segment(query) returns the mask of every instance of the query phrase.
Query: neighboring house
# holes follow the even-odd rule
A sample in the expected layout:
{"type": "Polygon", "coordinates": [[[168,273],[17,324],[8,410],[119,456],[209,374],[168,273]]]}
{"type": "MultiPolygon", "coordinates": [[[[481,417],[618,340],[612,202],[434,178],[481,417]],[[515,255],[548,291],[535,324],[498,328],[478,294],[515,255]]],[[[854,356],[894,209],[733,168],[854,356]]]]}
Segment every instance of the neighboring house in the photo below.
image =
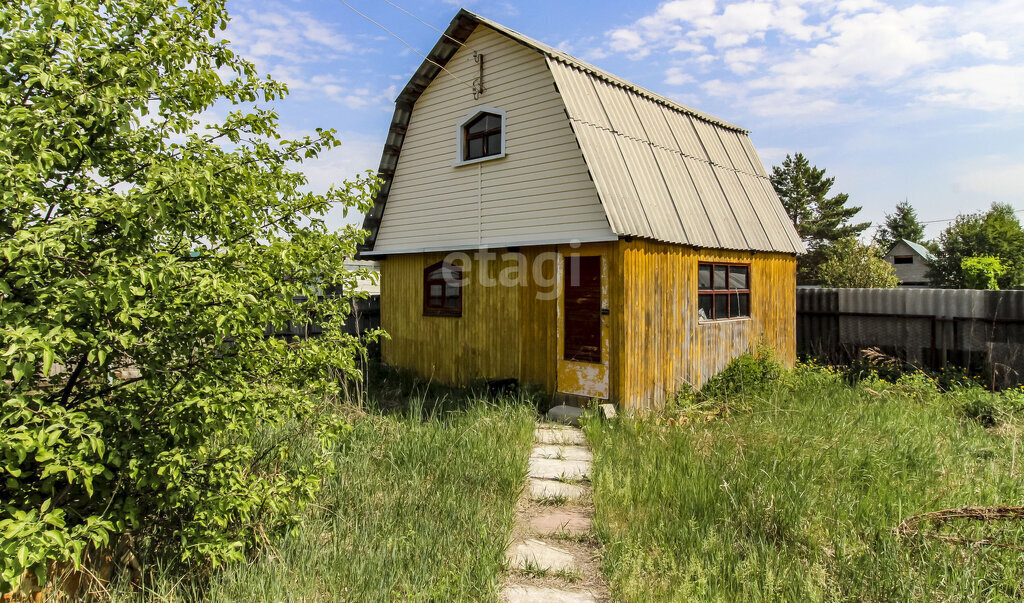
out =
{"type": "Polygon", "coordinates": [[[635,410],[663,404],[668,394],[686,384],[698,386],[760,340],[775,348],[785,363],[795,361],[795,268],[801,242],[773,189],[745,130],[643,89],[463,9],[399,96],[378,173],[384,183],[363,226],[371,232],[360,256],[380,260],[382,326],[391,336],[383,345],[384,363],[409,368],[434,381],[460,384],[479,379],[518,379],[569,401],[605,398],[635,410]]]}
{"type": "Polygon", "coordinates": [[[930,285],[927,277],[928,263],[934,259],[934,255],[923,246],[905,239],[900,239],[885,254],[884,259],[893,265],[901,286],[908,287],[925,287],[930,285]]]}
{"type": "Polygon", "coordinates": [[[369,296],[378,296],[380,293],[379,281],[377,273],[379,272],[379,263],[375,261],[365,260],[358,260],[352,259],[344,262],[343,267],[349,271],[353,271],[365,269],[371,273],[371,278],[365,278],[361,277],[356,279],[356,291],[365,293],[369,296]]]}

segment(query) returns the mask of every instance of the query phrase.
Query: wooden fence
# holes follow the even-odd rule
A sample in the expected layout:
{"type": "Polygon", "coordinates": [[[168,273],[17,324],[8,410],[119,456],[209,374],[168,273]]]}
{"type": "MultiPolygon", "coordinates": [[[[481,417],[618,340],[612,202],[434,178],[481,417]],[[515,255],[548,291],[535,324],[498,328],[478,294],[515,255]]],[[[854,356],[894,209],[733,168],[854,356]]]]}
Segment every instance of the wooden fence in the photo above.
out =
{"type": "Polygon", "coordinates": [[[935,370],[954,366],[985,377],[999,388],[1024,382],[1024,291],[995,291],[928,289],[902,289],[799,289],[797,293],[797,345],[799,353],[839,363],[848,362],[866,348],[877,348],[908,363],[935,370]]]}

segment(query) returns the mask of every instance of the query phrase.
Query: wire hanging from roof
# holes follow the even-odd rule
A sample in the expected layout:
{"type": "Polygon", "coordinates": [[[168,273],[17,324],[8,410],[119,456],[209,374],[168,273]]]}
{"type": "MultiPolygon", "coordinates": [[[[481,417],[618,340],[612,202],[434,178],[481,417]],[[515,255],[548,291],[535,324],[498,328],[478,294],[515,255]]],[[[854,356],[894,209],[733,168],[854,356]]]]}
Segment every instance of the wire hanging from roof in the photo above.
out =
{"type": "Polygon", "coordinates": [[[389,0],[383,0],[388,4],[408,15],[435,31],[459,45],[463,47],[470,48],[463,42],[449,35],[444,31],[432,25],[428,22],[424,20],[393,2],[389,0]]]}
{"type": "Polygon", "coordinates": [[[467,83],[440,64],[421,53],[403,39],[373,19],[356,9],[345,0],[338,0],[356,14],[369,21],[386,32],[393,37],[398,40],[417,55],[426,61],[434,65],[452,77],[461,84],[465,85],[471,89],[475,89],[473,85],[467,83]]]}

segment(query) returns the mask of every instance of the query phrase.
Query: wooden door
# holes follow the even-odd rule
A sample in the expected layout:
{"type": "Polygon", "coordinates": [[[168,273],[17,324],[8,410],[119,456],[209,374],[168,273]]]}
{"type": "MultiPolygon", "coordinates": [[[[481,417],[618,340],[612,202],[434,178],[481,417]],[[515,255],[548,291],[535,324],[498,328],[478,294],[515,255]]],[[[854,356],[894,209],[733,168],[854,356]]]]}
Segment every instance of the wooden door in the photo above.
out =
{"type": "Polygon", "coordinates": [[[557,391],[563,393],[590,398],[608,399],[609,334],[608,315],[607,259],[601,254],[561,253],[559,269],[559,291],[557,391]]]}

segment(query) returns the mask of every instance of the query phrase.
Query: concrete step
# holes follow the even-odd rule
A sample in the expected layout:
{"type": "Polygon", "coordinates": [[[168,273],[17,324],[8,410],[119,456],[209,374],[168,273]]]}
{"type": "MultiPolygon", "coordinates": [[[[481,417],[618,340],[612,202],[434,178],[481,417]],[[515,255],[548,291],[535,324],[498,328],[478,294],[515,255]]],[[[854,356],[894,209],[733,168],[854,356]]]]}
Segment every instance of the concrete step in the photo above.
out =
{"type": "Polygon", "coordinates": [[[530,529],[535,533],[541,536],[562,535],[577,536],[589,533],[592,525],[592,521],[589,515],[575,511],[553,508],[548,511],[530,518],[529,523],[530,529]]]}
{"type": "Polygon", "coordinates": [[[554,498],[563,498],[566,500],[575,500],[580,498],[584,494],[585,489],[578,485],[561,482],[547,479],[541,479],[529,478],[529,485],[532,500],[542,500],[554,498]]]}
{"type": "Polygon", "coordinates": [[[534,446],[531,452],[531,457],[538,458],[558,458],[573,461],[590,461],[594,458],[592,452],[584,446],[564,446],[543,444],[539,444],[534,446]]]}
{"type": "Polygon", "coordinates": [[[543,444],[570,445],[586,445],[586,440],[582,430],[572,428],[540,427],[535,430],[535,442],[543,444]]]}
{"type": "Polygon", "coordinates": [[[529,462],[529,476],[538,479],[586,479],[590,477],[591,461],[579,460],[575,461],[547,458],[538,458],[530,457],[529,462]]]}
{"type": "Polygon", "coordinates": [[[505,587],[500,599],[506,603],[590,603],[598,601],[589,591],[573,591],[554,588],[550,588],[522,585],[505,587]]]}
{"type": "Polygon", "coordinates": [[[506,553],[506,557],[510,567],[517,570],[556,572],[578,572],[578,565],[570,552],[538,540],[531,539],[512,544],[506,553]]]}

